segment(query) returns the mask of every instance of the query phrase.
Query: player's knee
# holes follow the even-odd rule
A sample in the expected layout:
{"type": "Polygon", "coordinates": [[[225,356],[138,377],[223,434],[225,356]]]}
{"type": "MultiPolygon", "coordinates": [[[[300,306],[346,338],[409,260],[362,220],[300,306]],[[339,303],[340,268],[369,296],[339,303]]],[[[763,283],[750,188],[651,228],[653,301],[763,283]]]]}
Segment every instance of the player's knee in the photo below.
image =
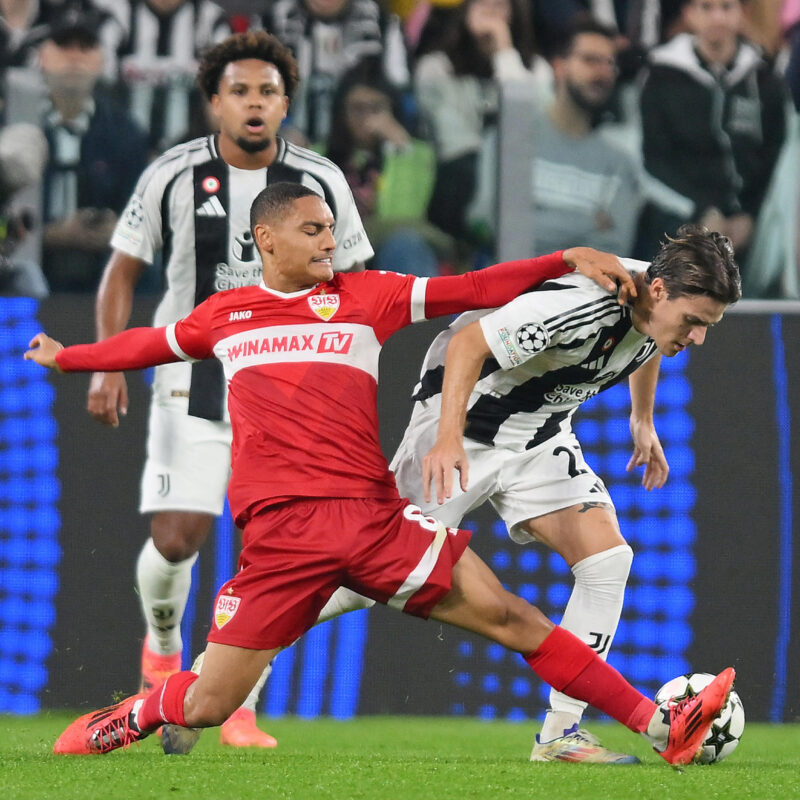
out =
{"type": "Polygon", "coordinates": [[[151,520],[151,536],[157,549],[165,559],[174,563],[185,560],[195,555],[200,549],[208,536],[213,520],[210,515],[188,514],[174,512],[165,514],[156,514],[151,520]]]}
{"type": "Polygon", "coordinates": [[[588,557],[573,565],[572,570],[576,583],[595,592],[606,592],[615,594],[624,590],[632,566],[633,552],[629,545],[625,544],[616,546],[588,557]]]}

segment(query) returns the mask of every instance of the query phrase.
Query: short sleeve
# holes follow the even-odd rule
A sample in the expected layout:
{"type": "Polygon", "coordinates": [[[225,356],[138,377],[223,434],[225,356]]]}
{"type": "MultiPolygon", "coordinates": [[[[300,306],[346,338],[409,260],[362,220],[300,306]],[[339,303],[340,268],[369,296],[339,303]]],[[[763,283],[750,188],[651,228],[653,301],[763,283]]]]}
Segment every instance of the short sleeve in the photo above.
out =
{"type": "Polygon", "coordinates": [[[166,333],[168,343],[173,352],[182,360],[191,362],[214,357],[213,342],[213,310],[216,303],[216,295],[212,295],[209,299],[194,308],[192,312],[181,320],[167,327],[166,333]]]}
{"type": "Polygon", "coordinates": [[[502,369],[513,369],[549,347],[551,338],[545,323],[546,316],[542,304],[525,295],[480,318],[479,322],[488,346],[502,369]]]}
{"type": "Polygon", "coordinates": [[[154,162],[141,176],[116,226],[110,243],[112,248],[151,264],[156,254],[161,248],[163,243],[162,199],[167,183],[158,169],[159,162],[154,162]]]}

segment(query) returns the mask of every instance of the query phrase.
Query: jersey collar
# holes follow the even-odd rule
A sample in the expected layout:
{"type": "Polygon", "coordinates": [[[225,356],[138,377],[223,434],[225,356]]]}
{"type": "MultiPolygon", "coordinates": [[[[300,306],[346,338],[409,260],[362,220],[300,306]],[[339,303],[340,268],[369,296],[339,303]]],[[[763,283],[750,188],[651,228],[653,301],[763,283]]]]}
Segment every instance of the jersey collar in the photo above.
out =
{"type": "Polygon", "coordinates": [[[289,293],[282,292],[273,289],[267,286],[262,277],[262,279],[258,285],[261,289],[279,298],[285,299],[289,299],[306,295],[314,291],[318,288],[319,284],[317,284],[307,289],[289,293]]]}

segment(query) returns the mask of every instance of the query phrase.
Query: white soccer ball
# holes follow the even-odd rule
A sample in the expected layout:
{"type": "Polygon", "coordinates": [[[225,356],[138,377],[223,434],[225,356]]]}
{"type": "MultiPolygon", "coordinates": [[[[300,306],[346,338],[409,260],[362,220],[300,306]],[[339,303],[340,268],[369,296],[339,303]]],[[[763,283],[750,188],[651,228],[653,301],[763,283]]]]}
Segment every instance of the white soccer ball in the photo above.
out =
{"type": "MultiPolygon", "coordinates": [[[[719,762],[728,757],[737,747],[744,731],[745,717],[743,706],[737,691],[731,690],[728,701],[714,722],[694,762],[702,764],[710,764],[719,762]]],[[[691,673],[670,680],[659,689],[655,696],[655,701],[658,705],[664,702],[677,703],[687,697],[696,695],[714,679],[714,675],[707,673],[691,673]]]]}

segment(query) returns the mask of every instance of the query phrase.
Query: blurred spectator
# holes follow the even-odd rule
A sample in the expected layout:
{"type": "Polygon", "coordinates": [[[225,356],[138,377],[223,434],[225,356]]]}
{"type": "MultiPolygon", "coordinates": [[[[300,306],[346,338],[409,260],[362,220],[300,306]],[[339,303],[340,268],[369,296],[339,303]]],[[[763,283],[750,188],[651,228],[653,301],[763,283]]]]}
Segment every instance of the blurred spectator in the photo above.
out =
{"type": "Polygon", "coordinates": [[[103,51],[98,36],[96,18],[70,14],[53,26],[49,36],[40,47],[39,62],[46,86],[47,105],[42,124],[51,150],[44,181],[43,266],[52,290],[94,291],[107,257],[110,235],[140,172],[146,164],[146,141],[143,133],[125,111],[95,89],[103,68],[103,51]]]}
{"type": "Polygon", "coordinates": [[[544,60],[533,54],[527,7],[522,0],[466,0],[459,8],[448,40],[442,49],[422,56],[416,64],[415,87],[421,116],[435,145],[437,164],[436,181],[428,218],[441,229],[459,240],[485,246],[488,240],[486,227],[493,203],[487,199],[492,193],[496,171],[495,137],[500,85],[513,82],[528,82],[544,100],[552,97],[552,72],[544,60]]]}
{"type": "Polygon", "coordinates": [[[665,233],[672,234],[682,222],[697,221],[730,237],[741,259],[752,238],[755,220],[784,139],[786,95],[784,84],[755,46],[740,37],[743,13],[741,0],[689,0],[684,11],[687,24],[694,33],[681,34],[650,53],[649,68],[641,96],[644,165],[652,180],[648,191],[651,201],[643,214],[640,230],[643,257],[650,257],[665,233]]]}
{"type": "MultiPolygon", "coordinates": [[[[47,35],[50,26],[70,12],[87,12],[94,13],[98,27],[98,35],[102,43],[109,48],[109,52],[116,48],[119,38],[119,26],[112,13],[106,9],[99,9],[89,0],[0,0],[0,69],[11,67],[35,67],[38,48],[47,35]]],[[[97,0],[102,4],[116,2],[116,0],[97,0]]]]}
{"type": "Polygon", "coordinates": [[[330,130],[333,98],[339,81],[344,73],[366,58],[373,57],[380,59],[383,74],[394,87],[405,88],[409,82],[407,55],[399,19],[385,12],[376,0],[275,0],[262,20],[264,28],[291,49],[298,63],[300,86],[293,102],[290,121],[299,134],[292,137],[300,144],[326,141],[330,130]]]}
{"type": "Polygon", "coordinates": [[[128,110],[143,129],[148,132],[150,152],[154,155],[179,142],[209,132],[204,101],[194,82],[199,54],[232,33],[225,10],[212,0],[103,0],[117,4],[125,35],[119,50],[119,73],[128,110]]]}
{"type": "Polygon", "coordinates": [[[400,103],[398,94],[381,74],[380,67],[368,60],[343,76],[333,102],[333,115],[326,155],[342,169],[353,193],[358,210],[376,254],[372,262],[377,268],[429,277],[439,275],[439,259],[452,260],[453,254],[450,239],[426,220],[426,211],[433,187],[435,161],[432,149],[426,142],[413,138],[398,120],[400,103]]]}
{"type": "Polygon", "coordinates": [[[786,71],[784,76],[796,109],[800,113],[800,0],[784,0],[781,17],[785,41],[788,47],[789,55],[786,71]]]}
{"type": "Polygon", "coordinates": [[[553,65],[556,96],[552,105],[534,118],[533,133],[535,158],[533,168],[534,254],[541,254],[572,246],[584,245],[627,255],[632,252],[642,198],[638,166],[628,154],[605,138],[596,126],[614,91],[617,73],[615,54],[615,30],[585,17],[574,23],[559,47],[553,65]]]}
{"type": "Polygon", "coordinates": [[[12,205],[14,197],[19,191],[40,182],[47,157],[47,143],[41,131],[31,124],[20,123],[5,126],[0,131],[0,295],[17,295],[41,298],[48,294],[48,285],[39,264],[29,259],[23,259],[15,252],[19,244],[24,241],[36,222],[32,210],[27,208],[16,208],[12,205]]]}

